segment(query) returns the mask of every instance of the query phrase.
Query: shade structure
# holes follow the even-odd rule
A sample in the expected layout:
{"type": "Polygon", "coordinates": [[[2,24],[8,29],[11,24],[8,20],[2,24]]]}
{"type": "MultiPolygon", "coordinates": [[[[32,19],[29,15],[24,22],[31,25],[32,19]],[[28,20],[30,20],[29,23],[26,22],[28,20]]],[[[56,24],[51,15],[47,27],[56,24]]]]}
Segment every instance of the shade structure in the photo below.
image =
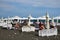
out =
{"type": "Polygon", "coordinates": [[[58,17],[54,17],[54,19],[60,19],[60,16],[56,16],[58,17]]]}
{"type": "MultiPolygon", "coordinates": [[[[36,19],[46,20],[46,16],[41,16],[43,17],[39,17],[36,19]]],[[[51,18],[48,19],[51,20],[51,18]]]]}
{"type": "Polygon", "coordinates": [[[11,19],[21,19],[21,17],[17,16],[13,16],[15,17],[11,17],[11,19]]]}
{"type": "Polygon", "coordinates": [[[55,26],[54,19],[52,17],[52,25],[55,26]]]}

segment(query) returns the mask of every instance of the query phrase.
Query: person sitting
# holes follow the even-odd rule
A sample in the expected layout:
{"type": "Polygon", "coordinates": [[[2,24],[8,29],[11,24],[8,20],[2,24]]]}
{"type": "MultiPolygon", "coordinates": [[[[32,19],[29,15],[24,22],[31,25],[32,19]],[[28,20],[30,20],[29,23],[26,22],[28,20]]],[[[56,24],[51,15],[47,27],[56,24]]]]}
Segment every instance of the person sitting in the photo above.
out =
{"type": "Polygon", "coordinates": [[[18,23],[17,24],[16,22],[15,27],[17,30],[20,26],[20,24],[18,23]]]}
{"type": "Polygon", "coordinates": [[[44,29],[44,25],[41,21],[39,24],[39,26],[40,30],[44,29]]]}

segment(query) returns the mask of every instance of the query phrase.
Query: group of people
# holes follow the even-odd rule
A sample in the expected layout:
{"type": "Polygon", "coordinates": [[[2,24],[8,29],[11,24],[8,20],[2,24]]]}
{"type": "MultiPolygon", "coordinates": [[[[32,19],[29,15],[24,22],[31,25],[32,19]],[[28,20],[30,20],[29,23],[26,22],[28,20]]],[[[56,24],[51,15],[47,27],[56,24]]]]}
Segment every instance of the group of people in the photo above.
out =
{"type": "MultiPolygon", "coordinates": [[[[38,22],[40,23],[35,23],[35,27],[37,27],[38,25],[39,30],[46,29],[47,29],[46,26],[46,24],[42,22],[38,22]]],[[[52,22],[49,22],[49,24],[50,28],[54,28],[55,27],[52,22]]]]}
{"type": "MultiPolygon", "coordinates": [[[[36,23],[38,22],[34,22],[33,25],[41,30],[44,29],[46,29],[46,24],[42,22],[36,23]]],[[[21,23],[15,23],[14,27],[17,28],[19,28],[21,25],[21,23]]],[[[51,23],[53,22],[49,22],[49,24],[50,28],[54,28],[55,26],[51,23]]],[[[29,23],[27,21],[24,21],[23,25],[25,26],[29,23]]]]}

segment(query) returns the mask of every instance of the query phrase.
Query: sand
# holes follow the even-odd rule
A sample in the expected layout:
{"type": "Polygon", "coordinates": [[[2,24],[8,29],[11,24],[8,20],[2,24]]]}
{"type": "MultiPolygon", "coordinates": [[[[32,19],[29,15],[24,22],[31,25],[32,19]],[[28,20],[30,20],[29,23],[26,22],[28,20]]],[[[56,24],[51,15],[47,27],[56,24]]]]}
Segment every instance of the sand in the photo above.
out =
{"type": "Polygon", "coordinates": [[[46,37],[48,36],[43,37],[39,37],[37,34],[39,33],[37,32],[33,32],[25,33],[27,32],[22,32],[19,30],[9,30],[0,28],[0,40],[60,40],[60,26],[56,27],[58,28],[58,35],[56,36],[52,36],[46,37]]]}

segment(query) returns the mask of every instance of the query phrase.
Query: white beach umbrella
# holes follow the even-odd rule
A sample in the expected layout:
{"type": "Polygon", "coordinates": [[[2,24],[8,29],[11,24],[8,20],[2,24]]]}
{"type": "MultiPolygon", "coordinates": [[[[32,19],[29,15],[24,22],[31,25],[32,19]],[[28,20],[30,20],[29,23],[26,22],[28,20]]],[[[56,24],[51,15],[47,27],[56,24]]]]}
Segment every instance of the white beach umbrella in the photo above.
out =
{"type": "Polygon", "coordinates": [[[47,18],[43,17],[38,17],[37,19],[45,20],[47,18]]]}
{"type": "Polygon", "coordinates": [[[49,15],[47,11],[46,16],[46,26],[48,30],[50,28],[49,21],[49,15]]]}
{"type": "Polygon", "coordinates": [[[55,26],[54,19],[53,17],[52,20],[52,25],[55,26]]]}
{"type": "Polygon", "coordinates": [[[54,19],[60,19],[60,16],[56,16],[58,17],[54,17],[54,19]]]}
{"type": "Polygon", "coordinates": [[[11,19],[21,19],[21,17],[17,16],[13,16],[15,17],[11,17],[11,19]]]}
{"type": "MultiPolygon", "coordinates": [[[[38,17],[38,19],[45,20],[46,20],[46,16],[41,16],[43,17],[38,17]]],[[[51,20],[50,16],[49,19],[50,20],[51,20]]]]}
{"type": "Polygon", "coordinates": [[[24,17],[20,19],[24,20],[29,18],[24,17]]]}

